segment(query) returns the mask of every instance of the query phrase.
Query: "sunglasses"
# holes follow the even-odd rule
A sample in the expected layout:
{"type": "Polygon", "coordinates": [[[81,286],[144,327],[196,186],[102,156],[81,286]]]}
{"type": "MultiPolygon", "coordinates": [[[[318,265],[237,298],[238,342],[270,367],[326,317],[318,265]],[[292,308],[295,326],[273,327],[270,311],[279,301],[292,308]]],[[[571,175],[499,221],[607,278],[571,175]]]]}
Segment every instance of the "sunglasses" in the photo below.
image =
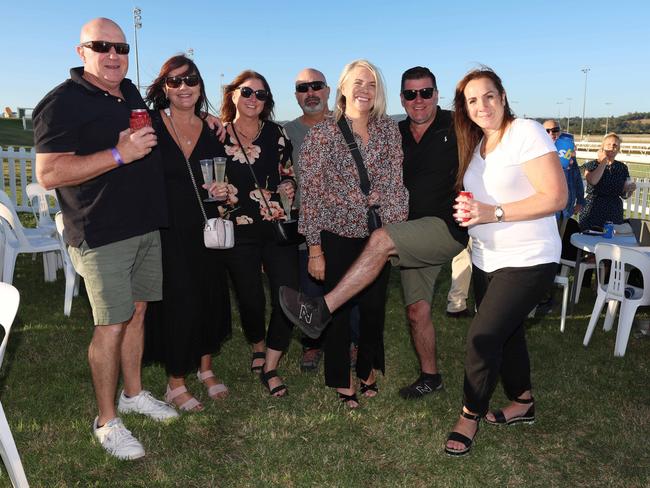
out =
{"type": "Polygon", "coordinates": [[[319,91],[327,86],[325,82],[321,81],[314,81],[312,82],[305,82],[296,84],[296,92],[303,93],[307,93],[310,87],[313,91],[319,91]]]}
{"type": "Polygon", "coordinates": [[[410,101],[414,101],[419,93],[422,99],[431,99],[435,90],[434,88],[430,87],[429,88],[425,88],[417,90],[413,89],[407,90],[402,90],[402,94],[405,100],[410,101]]]}
{"type": "Polygon", "coordinates": [[[128,43],[101,41],[89,41],[80,44],[81,47],[89,48],[93,51],[99,53],[108,53],[113,46],[117,55],[126,55],[130,52],[130,47],[128,43]]]}
{"type": "Polygon", "coordinates": [[[552,128],[547,128],[545,129],[548,134],[561,132],[559,127],[554,127],[552,128]]]}
{"type": "Polygon", "coordinates": [[[197,74],[191,74],[193,75],[181,76],[174,76],[165,78],[165,83],[168,88],[179,88],[183,82],[189,87],[193,87],[198,85],[200,80],[197,74]]]}
{"type": "Polygon", "coordinates": [[[266,101],[269,95],[269,92],[265,90],[254,90],[249,87],[246,86],[242,87],[238,87],[242,96],[245,98],[250,98],[254,94],[256,98],[260,101],[266,101]]]}

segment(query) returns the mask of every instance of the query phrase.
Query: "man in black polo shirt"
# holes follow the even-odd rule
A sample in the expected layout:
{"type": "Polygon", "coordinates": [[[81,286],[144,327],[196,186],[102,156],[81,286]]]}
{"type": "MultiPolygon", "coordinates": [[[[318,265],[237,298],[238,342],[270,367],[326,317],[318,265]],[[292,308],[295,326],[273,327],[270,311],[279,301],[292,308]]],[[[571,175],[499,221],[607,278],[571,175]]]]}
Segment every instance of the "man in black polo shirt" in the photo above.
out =
{"type": "Polygon", "coordinates": [[[452,215],[456,192],[454,188],[458,167],[457,145],[453,130],[451,112],[438,108],[435,76],[427,68],[415,67],[403,73],[401,99],[409,117],[400,124],[405,157],[404,166],[404,182],[410,193],[409,221],[388,225],[374,232],[362,253],[335,288],[323,297],[310,298],[284,286],[280,290],[280,302],[285,314],[309,336],[318,337],[331,318],[331,313],[372,282],[389,259],[394,266],[400,266],[405,299],[413,338],[420,361],[422,373],[414,383],[399,390],[403,398],[417,398],[441,388],[443,382],[437,371],[435,356],[435,335],[430,316],[434,284],[441,266],[450,261],[467,246],[468,234],[455,223],[452,215]]]}
{"type": "Polygon", "coordinates": [[[96,326],[89,348],[88,355],[99,412],[93,427],[95,436],[109,453],[121,459],[134,459],[144,456],[144,448],[125,427],[115,411],[115,396],[120,368],[123,374],[124,389],[120,395],[117,411],[122,413],[139,412],[160,421],[178,416],[175,409],[143,390],[141,383],[141,363],[143,344],[143,320],[147,302],[162,299],[159,228],[167,222],[163,179],[154,129],[146,127],[132,133],[129,128],[130,110],[147,108],[136,88],[127,78],[129,47],[119,26],[109,19],[98,18],[83,25],[78,51],[84,67],[72,68],[69,79],[47,94],[34,110],[36,157],[36,171],[39,182],[48,189],[56,188],[63,214],[66,241],[75,269],[84,278],[96,326]]]}

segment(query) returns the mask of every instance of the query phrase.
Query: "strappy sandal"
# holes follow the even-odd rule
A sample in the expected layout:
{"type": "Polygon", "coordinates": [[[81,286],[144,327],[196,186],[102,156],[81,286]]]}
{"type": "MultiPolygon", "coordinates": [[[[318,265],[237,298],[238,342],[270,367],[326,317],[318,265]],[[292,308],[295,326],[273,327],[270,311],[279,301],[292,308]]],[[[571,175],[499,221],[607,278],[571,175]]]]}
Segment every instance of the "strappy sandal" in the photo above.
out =
{"type": "Polygon", "coordinates": [[[371,398],[377,395],[378,393],[378,386],[376,381],[372,383],[368,384],[367,384],[362,381],[360,381],[360,386],[359,390],[360,394],[361,394],[369,398],[371,398]],[[372,394],[366,395],[367,392],[374,392],[374,394],[372,394]]]}
{"type": "Polygon", "coordinates": [[[448,435],[444,450],[447,455],[454,456],[464,456],[470,452],[473,442],[479,430],[479,424],[481,416],[468,413],[463,410],[461,412],[461,416],[469,420],[476,422],[476,430],[472,439],[458,432],[453,431],[448,435]],[[464,448],[459,450],[450,448],[446,445],[450,440],[464,444],[464,448]]]}
{"type": "Polygon", "coordinates": [[[177,404],[179,403],[174,400],[178,397],[184,393],[188,392],[187,388],[183,385],[175,388],[172,390],[168,383],[164,397],[165,401],[170,404],[176,405],[181,411],[190,412],[198,412],[203,410],[203,405],[195,398],[193,396],[182,404],[177,404]]]}
{"type": "Polygon", "coordinates": [[[252,354],[251,365],[251,372],[255,373],[260,374],[263,372],[263,368],[265,363],[261,363],[263,364],[258,366],[253,366],[253,362],[257,359],[265,359],[267,353],[263,352],[253,352],[252,354]]]}
{"type": "Polygon", "coordinates": [[[338,399],[349,408],[351,409],[355,409],[360,407],[360,404],[357,397],[356,393],[354,393],[350,394],[350,395],[339,392],[337,392],[338,396],[338,399]],[[355,402],[357,406],[353,406],[348,403],[351,402],[355,402]]]}
{"type": "Polygon", "coordinates": [[[504,413],[501,409],[491,412],[494,416],[494,421],[490,420],[486,416],[485,421],[491,425],[514,425],[519,423],[532,424],[535,422],[535,412],[534,399],[531,395],[531,399],[524,399],[518,398],[514,400],[514,402],[525,405],[529,404],[530,406],[526,412],[522,415],[516,416],[506,420],[504,413]]]}
{"type": "Polygon", "coordinates": [[[199,381],[205,385],[209,395],[213,400],[217,400],[223,398],[228,394],[229,390],[224,383],[220,383],[210,386],[208,386],[204,381],[210,378],[215,377],[214,373],[210,370],[203,372],[199,370],[197,373],[197,377],[199,381]]]}
{"type": "Polygon", "coordinates": [[[270,370],[261,374],[260,377],[262,384],[268,389],[271,396],[282,397],[288,395],[288,391],[287,386],[283,383],[276,387],[271,389],[269,385],[269,380],[275,377],[278,377],[277,371],[275,368],[274,370],[270,370]],[[282,395],[275,395],[282,391],[286,392],[282,395]]]}

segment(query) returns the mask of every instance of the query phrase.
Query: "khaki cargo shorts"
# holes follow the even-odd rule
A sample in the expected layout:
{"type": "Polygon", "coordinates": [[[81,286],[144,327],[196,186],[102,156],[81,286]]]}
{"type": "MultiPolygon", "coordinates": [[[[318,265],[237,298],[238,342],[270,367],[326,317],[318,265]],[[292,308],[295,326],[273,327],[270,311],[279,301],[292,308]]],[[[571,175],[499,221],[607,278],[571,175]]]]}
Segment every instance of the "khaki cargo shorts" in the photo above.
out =
{"type": "Polygon", "coordinates": [[[85,241],[77,248],[68,245],[69,255],[76,271],[83,277],[91,306],[95,325],[106,325],[122,323],[130,320],[135,310],[134,302],[162,300],[162,270],[160,236],[157,230],[149,233],[91,249],[85,241]]]}

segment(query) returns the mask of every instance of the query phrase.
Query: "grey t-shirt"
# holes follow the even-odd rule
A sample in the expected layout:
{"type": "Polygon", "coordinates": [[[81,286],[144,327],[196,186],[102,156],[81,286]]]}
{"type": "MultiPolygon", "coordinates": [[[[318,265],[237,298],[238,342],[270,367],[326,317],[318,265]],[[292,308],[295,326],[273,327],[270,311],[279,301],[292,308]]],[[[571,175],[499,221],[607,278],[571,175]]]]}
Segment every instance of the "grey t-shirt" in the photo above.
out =
{"type": "Polygon", "coordinates": [[[294,206],[298,208],[300,207],[300,172],[299,155],[302,144],[306,135],[310,128],[301,121],[299,117],[283,125],[288,136],[292,143],[293,149],[292,154],[292,158],[294,173],[298,186],[295,199],[294,206]]]}

